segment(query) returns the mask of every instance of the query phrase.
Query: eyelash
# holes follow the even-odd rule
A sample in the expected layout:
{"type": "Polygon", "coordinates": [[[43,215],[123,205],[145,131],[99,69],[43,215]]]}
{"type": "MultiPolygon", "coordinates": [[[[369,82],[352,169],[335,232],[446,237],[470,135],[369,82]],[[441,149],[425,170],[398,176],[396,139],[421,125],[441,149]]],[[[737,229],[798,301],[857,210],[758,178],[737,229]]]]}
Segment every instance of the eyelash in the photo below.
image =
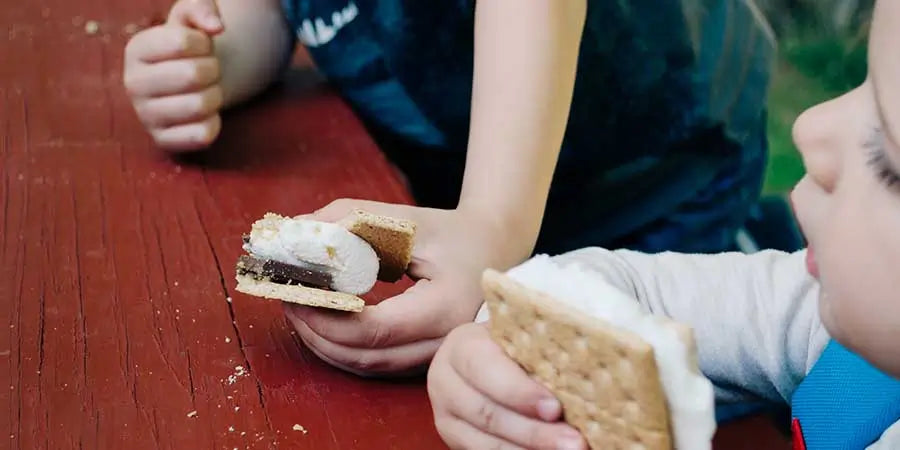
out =
{"type": "Polygon", "coordinates": [[[878,179],[889,188],[900,191],[900,176],[892,166],[885,153],[882,131],[876,128],[872,137],[865,145],[869,152],[869,165],[873,168],[878,179]]]}

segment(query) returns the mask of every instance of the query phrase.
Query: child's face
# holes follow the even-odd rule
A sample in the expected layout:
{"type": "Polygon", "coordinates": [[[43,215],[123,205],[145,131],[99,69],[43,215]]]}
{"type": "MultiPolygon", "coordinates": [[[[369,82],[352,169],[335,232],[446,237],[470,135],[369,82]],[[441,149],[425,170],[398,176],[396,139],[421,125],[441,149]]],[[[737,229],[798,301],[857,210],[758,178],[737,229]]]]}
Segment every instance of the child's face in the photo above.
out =
{"type": "Polygon", "coordinates": [[[823,322],[833,337],[887,372],[900,376],[900,178],[897,174],[900,169],[900,48],[895,45],[895,30],[900,30],[900,0],[881,0],[876,5],[869,45],[869,78],[860,87],[838,98],[809,109],[798,118],[794,127],[794,139],[803,157],[808,172],[792,194],[799,221],[811,245],[810,271],[821,280],[820,310],[823,322]]]}

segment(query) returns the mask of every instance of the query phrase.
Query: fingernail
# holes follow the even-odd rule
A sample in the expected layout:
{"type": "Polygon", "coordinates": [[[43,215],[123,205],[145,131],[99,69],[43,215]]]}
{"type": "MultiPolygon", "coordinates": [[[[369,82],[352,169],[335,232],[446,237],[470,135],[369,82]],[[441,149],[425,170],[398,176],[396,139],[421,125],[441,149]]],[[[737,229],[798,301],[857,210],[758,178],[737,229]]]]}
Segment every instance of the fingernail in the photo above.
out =
{"type": "Polygon", "coordinates": [[[583,439],[580,435],[578,436],[568,436],[561,438],[557,441],[557,450],[582,450],[585,448],[583,439]]]}
{"type": "Polygon", "coordinates": [[[561,407],[557,399],[551,398],[539,400],[537,407],[537,411],[540,418],[546,421],[552,421],[557,420],[561,412],[561,407]]]}

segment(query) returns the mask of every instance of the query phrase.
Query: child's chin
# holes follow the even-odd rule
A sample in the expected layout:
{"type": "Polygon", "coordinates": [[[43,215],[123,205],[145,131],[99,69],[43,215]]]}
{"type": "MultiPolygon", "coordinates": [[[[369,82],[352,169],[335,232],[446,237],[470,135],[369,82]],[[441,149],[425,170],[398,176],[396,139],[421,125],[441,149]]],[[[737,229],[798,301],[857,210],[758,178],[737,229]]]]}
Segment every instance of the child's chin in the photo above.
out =
{"type": "Polygon", "coordinates": [[[835,314],[831,300],[826,292],[822,289],[819,294],[818,305],[820,320],[831,337],[837,339],[838,341],[842,341],[842,335],[840,323],[835,314]]]}
{"type": "Polygon", "coordinates": [[[835,340],[848,349],[864,359],[877,368],[887,374],[900,379],[900,349],[895,345],[885,342],[885,339],[877,339],[880,335],[874,336],[875,330],[870,328],[862,329],[845,323],[839,319],[840,315],[834,312],[833,305],[826,293],[822,292],[819,297],[819,307],[820,319],[831,338],[835,340]]]}
{"type": "Polygon", "coordinates": [[[879,353],[879,357],[883,360],[878,361],[874,361],[874,365],[887,374],[900,380],[900,354],[896,353],[896,349],[893,349],[895,352],[894,354],[886,355],[879,353]]]}
{"type": "Polygon", "coordinates": [[[841,343],[855,353],[886,374],[896,378],[900,381],[900,352],[895,345],[888,344],[877,346],[871,346],[865,345],[861,347],[841,343]]]}

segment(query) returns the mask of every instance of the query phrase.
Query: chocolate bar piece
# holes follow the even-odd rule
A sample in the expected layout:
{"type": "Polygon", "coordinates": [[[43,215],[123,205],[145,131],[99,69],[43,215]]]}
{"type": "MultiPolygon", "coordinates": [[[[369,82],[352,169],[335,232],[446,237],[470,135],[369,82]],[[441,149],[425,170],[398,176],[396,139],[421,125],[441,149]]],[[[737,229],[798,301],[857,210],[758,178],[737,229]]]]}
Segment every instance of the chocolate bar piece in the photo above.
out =
{"type": "Polygon", "coordinates": [[[241,255],[237,264],[238,273],[251,276],[259,280],[265,279],[275,283],[284,284],[298,284],[325,289],[330,289],[332,279],[331,275],[323,271],[317,270],[313,267],[303,267],[272,260],[258,258],[248,255],[241,255]]]}

